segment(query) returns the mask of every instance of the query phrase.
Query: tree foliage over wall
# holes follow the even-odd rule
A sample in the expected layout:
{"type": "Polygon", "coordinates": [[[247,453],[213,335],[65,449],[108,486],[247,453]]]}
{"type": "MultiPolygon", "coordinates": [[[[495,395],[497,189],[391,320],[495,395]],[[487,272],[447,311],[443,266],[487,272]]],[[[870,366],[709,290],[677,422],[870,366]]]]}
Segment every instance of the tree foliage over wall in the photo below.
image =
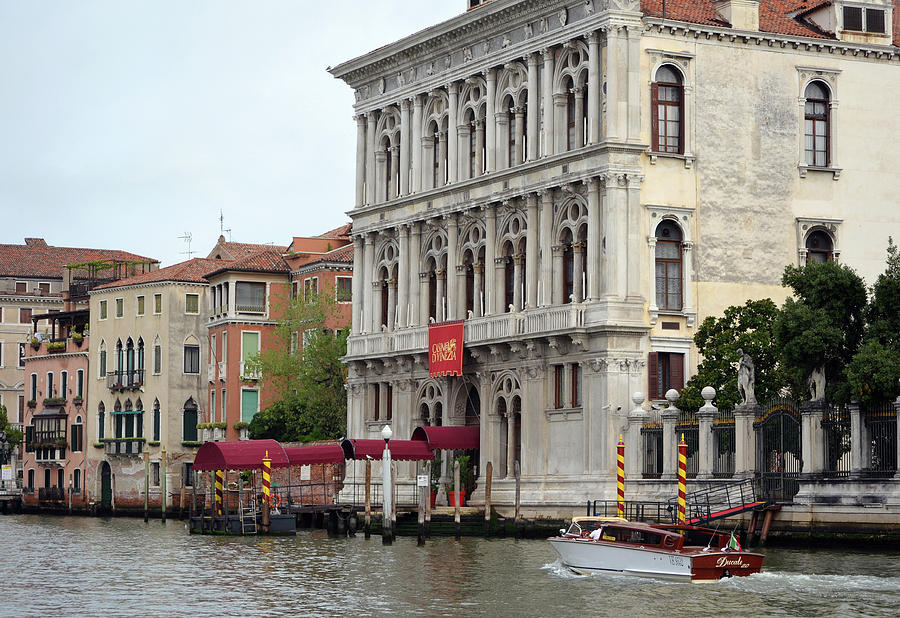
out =
{"type": "Polygon", "coordinates": [[[835,403],[844,403],[853,399],[865,402],[890,400],[900,395],[900,250],[889,238],[886,268],[868,292],[862,278],[851,268],[832,261],[785,267],[782,283],[794,293],[779,309],[770,299],[748,301],[744,305],[728,307],[721,318],[707,317],[699,327],[693,339],[703,359],[682,392],[679,406],[688,410],[704,404],[699,391],[710,384],[717,389],[716,405],[728,408],[741,402],[737,386],[737,349],[742,349],[755,361],[756,399],[763,402],[780,395],[809,399],[808,379],[815,369],[825,367],[826,398],[835,403]]]}
{"type": "Polygon", "coordinates": [[[254,416],[249,428],[250,436],[255,439],[272,438],[281,441],[307,441],[335,439],[344,435],[346,428],[346,395],[344,387],[348,370],[340,360],[346,353],[348,329],[332,330],[326,328],[326,324],[336,319],[339,310],[332,293],[327,288],[300,298],[285,299],[285,315],[278,323],[275,334],[275,345],[262,351],[250,364],[260,371],[262,387],[272,388],[276,394],[277,401],[254,416]]]}

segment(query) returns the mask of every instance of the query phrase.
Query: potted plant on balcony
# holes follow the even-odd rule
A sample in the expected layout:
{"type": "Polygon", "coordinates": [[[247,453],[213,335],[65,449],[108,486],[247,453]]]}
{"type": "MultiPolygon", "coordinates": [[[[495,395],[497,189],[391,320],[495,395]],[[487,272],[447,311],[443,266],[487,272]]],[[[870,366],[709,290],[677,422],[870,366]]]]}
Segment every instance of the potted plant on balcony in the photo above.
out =
{"type": "Polygon", "coordinates": [[[66,439],[64,438],[57,438],[54,442],[54,446],[57,448],[65,448],[68,444],[66,439]]]}
{"type": "Polygon", "coordinates": [[[47,350],[51,353],[64,352],[66,348],[66,344],[65,341],[52,341],[48,343],[47,350]]]}
{"type": "Polygon", "coordinates": [[[33,399],[31,399],[26,404],[28,408],[32,409],[36,407],[37,405],[37,401],[33,399]]]}
{"type": "Polygon", "coordinates": [[[84,337],[83,333],[75,331],[70,333],[70,335],[72,340],[76,345],[80,347],[83,343],[84,337]]]}
{"type": "Polygon", "coordinates": [[[241,422],[236,422],[233,426],[234,429],[239,431],[240,434],[239,439],[242,440],[249,440],[249,422],[239,421],[241,422]]]}
{"type": "Polygon", "coordinates": [[[81,395],[77,395],[73,397],[73,404],[77,406],[79,406],[83,404],[83,398],[81,395]]]}
{"type": "Polygon", "coordinates": [[[55,396],[57,397],[48,397],[43,400],[43,406],[60,406],[66,404],[66,397],[55,396]]]}
{"type": "Polygon", "coordinates": [[[39,349],[41,345],[41,341],[35,336],[33,336],[30,341],[31,346],[34,350],[38,350],[39,349]]]}

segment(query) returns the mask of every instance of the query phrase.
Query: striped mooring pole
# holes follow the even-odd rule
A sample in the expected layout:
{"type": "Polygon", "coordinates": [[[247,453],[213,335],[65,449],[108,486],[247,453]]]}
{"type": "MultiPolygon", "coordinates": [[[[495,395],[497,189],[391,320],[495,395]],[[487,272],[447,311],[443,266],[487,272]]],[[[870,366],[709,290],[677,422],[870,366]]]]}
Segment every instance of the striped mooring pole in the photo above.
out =
{"type": "Polygon", "coordinates": [[[686,521],[686,461],[687,445],[684,438],[683,432],[678,447],[678,523],[683,525],[686,521]]]}
{"type": "Polygon", "coordinates": [[[617,516],[625,518],[625,445],[621,433],[617,446],[617,516]]]}
{"type": "Polygon", "coordinates": [[[268,455],[268,451],[266,449],[264,458],[262,460],[262,478],[263,500],[261,522],[262,531],[268,534],[270,523],[271,487],[271,460],[268,455]]]}
{"type": "Polygon", "coordinates": [[[222,470],[215,470],[215,491],[216,513],[219,517],[223,515],[223,476],[224,474],[222,470]]]}

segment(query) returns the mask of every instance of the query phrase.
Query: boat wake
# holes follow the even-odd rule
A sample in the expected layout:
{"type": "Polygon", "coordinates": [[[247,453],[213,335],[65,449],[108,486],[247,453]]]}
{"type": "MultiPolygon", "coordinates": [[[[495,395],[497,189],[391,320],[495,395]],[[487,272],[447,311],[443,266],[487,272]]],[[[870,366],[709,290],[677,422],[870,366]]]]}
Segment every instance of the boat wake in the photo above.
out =
{"type": "Polygon", "coordinates": [[[562,563],[561,559],[558,559],[552,563],[548,563],[542,566],[542,570],[548,571],[553,575],[565,579],[577,579],[584,578],[589,576],[577,574],[562,563]]]}
{"type": "Polygon", "coordinates": [[[867,575],[806,574],[791,572],[765,571],[748,577],[732,578],[723,581],[729,585],[747,592],[769,593],[774,589],[806,594],[821,594],[829,596],[832,591],[841,590],[843,595],[849,590],[860,592],[885,593],[895,593],[900,587],[900,577],[883,577],[867,575]]]}

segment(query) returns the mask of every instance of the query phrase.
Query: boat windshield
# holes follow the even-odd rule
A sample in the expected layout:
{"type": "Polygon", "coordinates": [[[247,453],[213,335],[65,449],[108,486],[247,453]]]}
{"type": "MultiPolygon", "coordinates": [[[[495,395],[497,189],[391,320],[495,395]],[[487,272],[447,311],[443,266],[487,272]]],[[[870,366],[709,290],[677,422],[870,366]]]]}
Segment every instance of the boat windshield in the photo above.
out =
{"type": "Polygon", "coordinates": [[[581,526],[576,522],[572,522],[572,523],[566,532],[564,536],[581,537],[583,532],[581,526]]]}

